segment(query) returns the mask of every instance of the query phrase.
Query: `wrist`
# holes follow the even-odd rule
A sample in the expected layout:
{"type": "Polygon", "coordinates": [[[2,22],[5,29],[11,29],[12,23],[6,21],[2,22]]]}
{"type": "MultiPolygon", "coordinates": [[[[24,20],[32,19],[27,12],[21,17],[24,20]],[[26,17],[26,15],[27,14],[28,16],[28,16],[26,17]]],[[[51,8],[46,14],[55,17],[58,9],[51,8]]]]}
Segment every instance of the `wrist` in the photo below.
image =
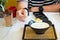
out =
{"type": "Polygon", "coordinates": [[[23,8],[26,9],[28,12],[28,8],[23,8]]]}

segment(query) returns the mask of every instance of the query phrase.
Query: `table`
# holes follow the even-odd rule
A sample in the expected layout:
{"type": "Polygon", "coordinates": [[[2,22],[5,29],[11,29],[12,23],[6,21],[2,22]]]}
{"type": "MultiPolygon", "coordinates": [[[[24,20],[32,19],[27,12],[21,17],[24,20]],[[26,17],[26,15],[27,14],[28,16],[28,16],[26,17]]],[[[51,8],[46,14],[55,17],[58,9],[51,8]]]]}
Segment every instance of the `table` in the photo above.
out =
{"type": "MultiPolygon", "coordinates": [[[[6,27],[4,24],[4,19],[2,18],[0,18],[0,40],[22,40],[23,31],[24,29],[24,25],[27,24],[32,18],[34,20],[35,17],[33,15],[31,11],[29,14],[29,17],[27,18],[25,22],[22,22],[15,18],[13,19],[14,23],[13,21],[13,26],[9,27],[6,27]],[[28,21],[28,19],[29,19],[29,20],[28,21]]],[[[58,39],[59,40],[60,40],[60,16],[59,12],[44,12],[44,13],[48,18],[55,26],[56,31],[58,39]]]]}

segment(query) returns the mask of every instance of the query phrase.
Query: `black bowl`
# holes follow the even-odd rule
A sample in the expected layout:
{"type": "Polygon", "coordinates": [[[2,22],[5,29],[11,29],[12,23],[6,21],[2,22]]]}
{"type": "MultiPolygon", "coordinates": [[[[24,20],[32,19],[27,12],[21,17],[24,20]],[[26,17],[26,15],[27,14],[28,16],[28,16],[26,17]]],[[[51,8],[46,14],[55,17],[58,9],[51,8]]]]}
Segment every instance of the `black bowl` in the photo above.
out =
{"type": "Polygon", "coordinates": [[[34,31],[36,34],[44,34],[49,27],[48,28],[40,29],[33,28],[31,27],[34,31]]]}
{"type": "MultiPolygon", "coordinates": [[[[31,25],[32,31],[33,29],[36,34],[43,34],[47,31],[46,30],[51,26],[47,23],[45,23],[49,25],[49,26],[48,26],[44,28],[35,28],[32,26],[31,25]]],[[[33,22],[33,24],[34,24],[34,23],[33,22]]],[[[36,27],[37,27],[37,26],[36,25],[36,27]]]]}

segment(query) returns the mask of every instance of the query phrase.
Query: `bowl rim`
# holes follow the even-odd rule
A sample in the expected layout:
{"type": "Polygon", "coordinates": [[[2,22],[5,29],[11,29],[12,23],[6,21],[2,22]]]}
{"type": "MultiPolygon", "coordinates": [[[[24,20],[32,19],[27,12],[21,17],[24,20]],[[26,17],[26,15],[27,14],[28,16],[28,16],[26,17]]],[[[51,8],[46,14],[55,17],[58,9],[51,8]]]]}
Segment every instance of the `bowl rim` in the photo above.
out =
{"type": "Polygon", "coordinates": [[[32,28],[37,29],[45,29],[50,27],[51,26],[47,23],[45,22],[41,22],[39,23],[35,23],[31,24],[31,29],[32,28]],[[43,27],[41,28],[33,27],[32,25],[35,24],[40,24],[43,23],[49,25],[44,28],[43,27]]]}

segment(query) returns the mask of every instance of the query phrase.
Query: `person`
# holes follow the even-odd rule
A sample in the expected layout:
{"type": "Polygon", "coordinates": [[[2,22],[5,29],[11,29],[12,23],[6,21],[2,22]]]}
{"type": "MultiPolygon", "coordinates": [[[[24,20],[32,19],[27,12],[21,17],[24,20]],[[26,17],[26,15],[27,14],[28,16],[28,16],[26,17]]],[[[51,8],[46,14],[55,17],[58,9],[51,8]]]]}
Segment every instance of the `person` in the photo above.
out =
{"type": "Polygon", "coordinates": [[[16,16],[18,20],[19,18],[19,20],[24,22],[28,15],[28,11],[25,9],[28,8],[28,0],[17,0],[17,12],[16,16]]]}

